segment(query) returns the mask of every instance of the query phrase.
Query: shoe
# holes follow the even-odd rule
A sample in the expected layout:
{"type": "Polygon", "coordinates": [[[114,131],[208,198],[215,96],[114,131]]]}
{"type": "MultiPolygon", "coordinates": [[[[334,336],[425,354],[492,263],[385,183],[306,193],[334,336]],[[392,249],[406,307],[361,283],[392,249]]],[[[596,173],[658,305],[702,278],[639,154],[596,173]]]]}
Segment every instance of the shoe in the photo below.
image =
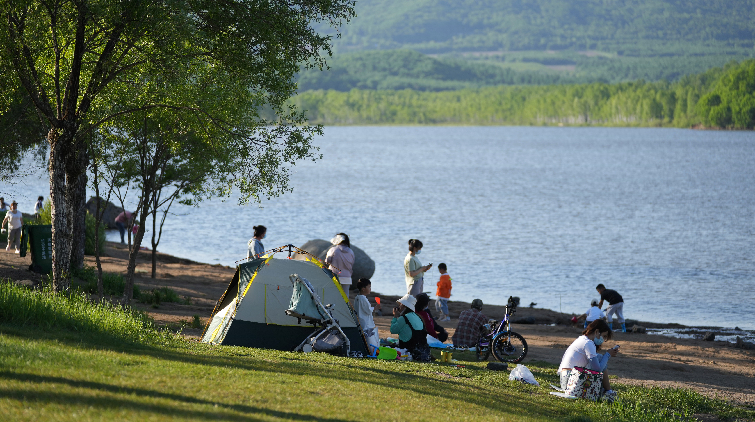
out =
{"type": "Polygon", "coordinates": [[[443,321],[447,322],[450,321],[451,321],[451,320],[450,316],[446,316],[446,317],[443,321]]]}
{"type": "Polygon", "coordinates": [[[625,334],[626,330],[626,325],[627,324],[623,323],[621,325],[622,332],[624,332],[625,334]]]}
{"type": "Polygon", "coordinates": [[[15,252],[15,254],[20,254],[20,250],[18,249],[16,249],[15,252]]]}
{"type": "Polygon", "coordinates": [[[617,397],[617,393],[613,390],[609,390],[605,391],[601,399],[609,403],[613,403],[617,397]]]}

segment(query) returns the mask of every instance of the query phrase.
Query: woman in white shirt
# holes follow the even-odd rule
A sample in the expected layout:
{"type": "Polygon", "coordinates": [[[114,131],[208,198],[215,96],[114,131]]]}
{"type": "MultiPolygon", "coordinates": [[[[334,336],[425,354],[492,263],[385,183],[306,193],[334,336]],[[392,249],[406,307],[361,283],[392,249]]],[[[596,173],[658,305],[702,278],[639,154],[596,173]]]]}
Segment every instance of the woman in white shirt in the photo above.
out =
{"type": "Polygon", "coordinates": [[[574,341],[565,352],[558,370],[560,377],[561,388],[566,389],[567,383],[571,372],[574,367],[582,367],[603,373],[603,387],[606,392],[612,392],[608,376],[605,370],[610,357],[616,356],[618,352],[617,348],[610,349],[604,354],[597,354],[605,339],[612,339],[612,331],[604,320],[596,320],[589,324],[587,328],[583,331],[581,336],[574,341]]]}
{"type": "Polygon", "coordinates": [[[263,256],[265,250],[263,245],[261,241],[266,237],[266,230],[267,230],[265,226],[260,225],[253,227],[253,237],[248,243],[248,258],[249,260],[263,256]]]}
{"type": "Polygon", "coordinates": [[[423,245],[421,241],[417,239],[410,239],[408,242],[409,248],[409,252],[405,258],[404,264],[406,285],[407,289],[407,294],[414,296],[423,292],[423,279],[424,273],[432,267],[432,263],[423,267],[418,257],[421,252],[423,245]]]}
{"type": "Polygon", "coordinates": [[[7,220],[8,227],[7,246],[5,251],[10,251],[11,247],[15,248],[15,253],[20,253],[20,240],[22,225],[22,213],[17,208],[17,202],[13,201],[11,204],[10,209],[7,213],[0,226],[1,227],[5,225],[7,220]]]}

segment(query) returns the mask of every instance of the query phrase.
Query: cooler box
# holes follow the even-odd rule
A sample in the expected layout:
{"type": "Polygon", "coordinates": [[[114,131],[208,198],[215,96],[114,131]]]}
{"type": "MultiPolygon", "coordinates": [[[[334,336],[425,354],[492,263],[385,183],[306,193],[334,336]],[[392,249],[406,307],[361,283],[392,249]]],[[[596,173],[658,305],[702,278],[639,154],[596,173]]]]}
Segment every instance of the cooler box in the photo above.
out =
{"type": "Polygon", "coordinates": [[[20,257],[26,256],[27,248],[27,238],[31,254],[31,263],[29,270],[40,273],[49,274],[52,269],[52,234],[51,225],[24,225],[22,231],[20,257]]]}

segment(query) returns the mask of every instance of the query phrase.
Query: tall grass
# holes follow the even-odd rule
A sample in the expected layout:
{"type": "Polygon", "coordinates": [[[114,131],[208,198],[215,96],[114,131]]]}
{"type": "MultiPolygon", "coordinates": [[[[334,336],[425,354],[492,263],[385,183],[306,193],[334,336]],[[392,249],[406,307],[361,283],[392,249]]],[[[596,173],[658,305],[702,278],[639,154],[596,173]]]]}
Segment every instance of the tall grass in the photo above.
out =
{"type": "Polygon", "coordinates": [[[129,342],[149,343],[162,338],[163,334],[156,329],[150,317],[146,314],[103,301],[96,303],[90,301],[86,293],[79,291],[67,293],[55,293],[49,289],[34,291],[18,286],[10,280],[0,280],[0,323],[24,326],[34,326],[49,330],[65,330],[98,335],[129,342]]]}

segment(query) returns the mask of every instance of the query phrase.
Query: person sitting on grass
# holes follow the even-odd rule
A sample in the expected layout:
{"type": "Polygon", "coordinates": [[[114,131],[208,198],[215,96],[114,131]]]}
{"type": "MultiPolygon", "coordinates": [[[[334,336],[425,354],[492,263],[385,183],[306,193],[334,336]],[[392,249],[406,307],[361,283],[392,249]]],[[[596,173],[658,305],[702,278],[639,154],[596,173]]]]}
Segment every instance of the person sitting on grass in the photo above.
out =
{"type": "Polygon", "coordinates": [[[430,300],[429,296],[425,293],[421,293],[416,296],[417,301],[415,306],[416,312],[423,321],[426,330],[429,335],[437,339],[441,342],[445,342],[448,338],[448,332],[441,326],[437,324],[428,307],[430,300]]]}
{"type": "Polygon", "coordinates": [[[399,335],[399,347],[408,350],[414,361],[425,362],[429,362],[431,359],[430,349],[427,342],[427,334],[422,319],[415,313],[416,299],[413,295],[407,294],[397,301],[399,305],[393,309],[393,317],[390,328],[390,333],[399,335]]]}
{"type": "Polygon", "coordinates": [[[474,299],[471,304],[471,308],[462,312],[459,317],[459,322],[456,331],[452,337],[453,343],[455,347],[475,347],[480,336],[480,330],[483,325],[487,323],[488,319],[481,311],[483,304],[482,299],[474,299]]]}
{"type": "Polygon", "coordinates": [[[598,353],[604,341],[612,338],[612,331],[604,320],[600,319],[591,322],[578,338],[569,346],[565,353],[559,366],[558,373],[560,377],[561,389],[566,389],[570,373],[574,367],[583,367],[595,371],[603,373],[603,378],[602,385],[604,393],[613,394],[606,368],[609,358],[616,356],[618,352],[617,348],[609,349],[606,353],[602,354],[598,353]]]}
{"type": "Polygon", "coordinates": [[[603,319],[607,316],[605,314],[598,305],[599,303],[598,299],[592,299],[591,304],[591,308],[588,309],[585,314],[580,315],[577,320],[585,319],[584,328],[586,328],[592,322],[599,319],[603,319]]]}

